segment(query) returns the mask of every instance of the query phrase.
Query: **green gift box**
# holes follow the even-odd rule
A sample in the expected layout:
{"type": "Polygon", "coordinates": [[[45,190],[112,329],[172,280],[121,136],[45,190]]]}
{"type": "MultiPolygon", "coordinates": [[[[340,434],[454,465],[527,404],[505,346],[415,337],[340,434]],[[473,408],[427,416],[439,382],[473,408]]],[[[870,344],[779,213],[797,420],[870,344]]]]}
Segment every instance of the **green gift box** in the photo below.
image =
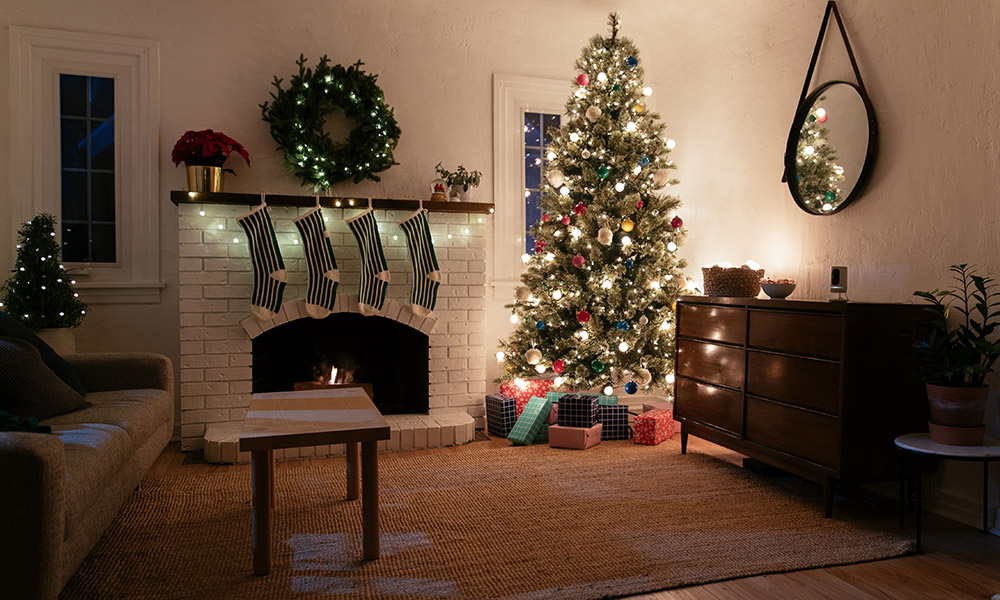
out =
{"type": "Polygon", "coordinates": [[[515,445],[529,445],[537,441],[548,441],[548,434],[546,421],[553,404],[549,398],[532,397],[511,430],[507,437],[515,445]]]}

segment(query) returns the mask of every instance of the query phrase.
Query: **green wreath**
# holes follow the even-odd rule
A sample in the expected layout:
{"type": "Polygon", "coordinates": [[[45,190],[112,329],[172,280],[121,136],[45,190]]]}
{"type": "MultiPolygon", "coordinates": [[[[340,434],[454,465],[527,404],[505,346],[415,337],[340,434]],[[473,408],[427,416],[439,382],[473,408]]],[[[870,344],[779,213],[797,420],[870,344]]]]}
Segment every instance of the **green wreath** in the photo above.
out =
{"type": "Polygon", "coordinates": [[[377,76],[361,71],[361,60],[346,68],[340,65],[330,65],[327,56],[323,56],[314,70],[306,67],[304,54],[296,61],[300,72],[291,78],[288,90],[281,88],[282,79],[275,77],[273,84],[278,91],[270,93],[272,100],[261,105],[262,119],[270,124],[270,132],[283,154],[286,167],[302,180],[302,185],[311,184],[315,190],[326,190],[334,183],[350,179],[357,183],[365,179],[381,181],[375,174],[396,164],[392,154],[398,142],[400,130],[393,116],[393,109],[385,105],[383,93],[376,83],[377,76]],[[350,133],[346,143],[334,141],[323,129],[326,116],[338,108],[342,109],[347,117],[358,124],[350,133]]]}

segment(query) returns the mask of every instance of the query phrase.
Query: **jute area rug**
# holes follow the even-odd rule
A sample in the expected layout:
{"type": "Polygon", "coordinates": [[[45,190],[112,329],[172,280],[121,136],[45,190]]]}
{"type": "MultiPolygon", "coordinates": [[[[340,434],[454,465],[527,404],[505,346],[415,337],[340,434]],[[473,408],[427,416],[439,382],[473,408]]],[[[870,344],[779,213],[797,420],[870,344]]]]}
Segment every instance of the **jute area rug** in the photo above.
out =
{"type": "Polygon", "coordinates": [[[432,453],[383,455],[380,459],[381,559],[362,563],[360,501],[345,501],[345,463],[278,468],[273,567],[269,577],[252,575],[250,480],[249,471],[146,479],[64,591],[64,598],[452,598],[583,599],[619,596],[761,574],[875,560],[903,555],[914,550],[911,539],[866,527],[839,507],[837,518],[823,519],[820,501],[804,499],[734,465],[700,454],[680,455],[675,443],[652,447],[608,441],[585,451],[486,445],[432,453]]]}

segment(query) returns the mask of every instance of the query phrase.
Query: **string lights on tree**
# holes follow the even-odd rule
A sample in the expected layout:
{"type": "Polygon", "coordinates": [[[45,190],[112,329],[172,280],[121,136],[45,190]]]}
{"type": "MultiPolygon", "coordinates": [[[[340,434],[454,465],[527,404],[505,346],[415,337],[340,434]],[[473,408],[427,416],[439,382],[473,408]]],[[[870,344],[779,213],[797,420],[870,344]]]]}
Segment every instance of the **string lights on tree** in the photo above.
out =
{"type": "Polygon", "coordinates": [[[510,306],[513,331],[496,356],[504,365],[499,382],[551,376],[557,388],[621,390],[629,394],[657,385],[670,394],[668,379],[674,369],[674,299],[689,283],[681,271],[686,263],[675,254],[685,235],[682,219],[675,214],[680,200],[661,192],[678,182],[669,173],[676,167],[668,156],[675,143],[664,135],[665,127],[648,105],[653,90],[645,85],[638,49],[630,39],[617,36],[622,22],[614,12],[610,16],[611,36],[594,36],[576,63],[575,90],[567,101],[565,121],[550,141],[541,197],[542,217],[530,230],[537,242],[534,251],[521,257],[528,268],[510,306]]]}
{"type": "Polygon", "coordinates": [[[809,209],[817,213],[830,212],[845,199],[839,185],[845,178],[843,167],[838,164],[838,156],[835,147],[827,142],[828,130],[824,125],[830,116],[822,105],[826,97],[820,97],[803,123],[797,143],[795,174],[800,195],[809,209]]]}

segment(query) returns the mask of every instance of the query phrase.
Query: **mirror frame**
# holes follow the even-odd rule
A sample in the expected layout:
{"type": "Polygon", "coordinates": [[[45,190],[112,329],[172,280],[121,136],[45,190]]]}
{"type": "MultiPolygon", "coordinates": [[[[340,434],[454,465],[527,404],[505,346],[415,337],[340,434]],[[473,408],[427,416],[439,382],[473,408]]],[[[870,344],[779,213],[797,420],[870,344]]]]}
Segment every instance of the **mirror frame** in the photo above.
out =
{"type": "Polygon", "coordinates": [[[870,100],[864,89],[851,82],[838,80],[832,80],[822,84],[807,96],[797,109],[786,144],[784,164],[787,185],[792,196],[798,206],[809,215],[818,216],[830,216],[843,210],[863,192],[870,178],[877,154],[877,124],[874,110],[870,100]],[[795,175],[798,138],[802,127],[813,105],[830,87],[841,84],[848,85],[856,91],[862,100],[866,110],[869,137],[864,162],[858,180],[846,198],[833,210],[823,213],[817,213],[807,208],[799,192],[797,179],[795,175]]]}

